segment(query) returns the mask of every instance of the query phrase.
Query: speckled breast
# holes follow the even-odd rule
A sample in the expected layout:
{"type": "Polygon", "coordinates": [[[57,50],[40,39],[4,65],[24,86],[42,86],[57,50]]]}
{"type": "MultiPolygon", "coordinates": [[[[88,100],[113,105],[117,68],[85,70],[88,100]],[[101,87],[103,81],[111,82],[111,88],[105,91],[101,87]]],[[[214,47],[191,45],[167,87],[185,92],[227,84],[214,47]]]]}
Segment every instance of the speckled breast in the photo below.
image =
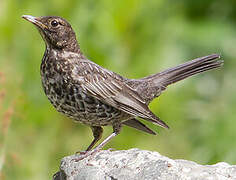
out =
{"type": "Polygon", "coordinates": [[[71,73],[70,69],[72,68],[66,66],[72,66],[64,62],[60,62],[59,60],[55,60],[51,59],[51,56],[44,55],[41,65],[40,69],[43,88],[45,93],[50,101],[57,110],[58,111],[75,120],[87,125],[94,126],[104,126],[113,124],[114,121],[128,120],[131,116],[111,106],[106,104],[99,100],[89,95],[82,91],[80,85],[75,83],[70,75],[71,73]]]}

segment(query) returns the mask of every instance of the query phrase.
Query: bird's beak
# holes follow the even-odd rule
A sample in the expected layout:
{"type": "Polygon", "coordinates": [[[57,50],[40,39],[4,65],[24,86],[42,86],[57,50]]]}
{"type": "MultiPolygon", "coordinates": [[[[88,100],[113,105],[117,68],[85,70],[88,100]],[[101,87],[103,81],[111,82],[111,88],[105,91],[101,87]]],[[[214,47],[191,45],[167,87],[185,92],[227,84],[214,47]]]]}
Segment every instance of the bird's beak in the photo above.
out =
{"type": "Polygon", "coordinates": [[[32,23],[38,27],[42,29],[44,29],[48,27],[42,23],[41,21],[40,23],[40,18],[29,15],[24,15],[21,17],[32,23]]]}

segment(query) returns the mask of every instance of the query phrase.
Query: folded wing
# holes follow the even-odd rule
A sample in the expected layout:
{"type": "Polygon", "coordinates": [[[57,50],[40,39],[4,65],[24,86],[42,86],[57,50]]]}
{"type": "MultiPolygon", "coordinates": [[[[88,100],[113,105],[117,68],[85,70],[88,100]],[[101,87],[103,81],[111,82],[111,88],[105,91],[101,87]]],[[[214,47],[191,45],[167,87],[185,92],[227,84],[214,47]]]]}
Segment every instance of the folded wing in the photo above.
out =
{"type": "MultiPolygon", "coordinates": [[[[120,77],[114,73],[111,72],[104,69],[99,68],[95,67],[98,65],[91,63],[86,66],[91,68],[87,68],[87,72],[83,73],[83,83],[81,83],[82,89],[92,96],[101,100],[107,104],[112,106],[135,117],[139,117],[152,122],[153,123],[165,128],[168,128],[168,126],[150,111],[147,105],[136,91],[124,83],[120,77]]],[[[82,79],[78,77],[78,79],[82,79]]]]}

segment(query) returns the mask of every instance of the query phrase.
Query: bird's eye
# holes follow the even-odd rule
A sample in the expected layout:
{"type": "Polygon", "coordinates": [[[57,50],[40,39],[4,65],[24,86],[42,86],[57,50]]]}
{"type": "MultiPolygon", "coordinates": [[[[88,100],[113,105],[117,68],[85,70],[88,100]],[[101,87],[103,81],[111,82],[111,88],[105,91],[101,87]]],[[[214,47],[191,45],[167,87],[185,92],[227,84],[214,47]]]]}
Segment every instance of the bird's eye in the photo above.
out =
{"type": "Polygon", "coordinates": [[[57,24],[59,24],[57,20],[52,20],[51,23],[52,26],[55,27],[59,25],[57,24]]]}

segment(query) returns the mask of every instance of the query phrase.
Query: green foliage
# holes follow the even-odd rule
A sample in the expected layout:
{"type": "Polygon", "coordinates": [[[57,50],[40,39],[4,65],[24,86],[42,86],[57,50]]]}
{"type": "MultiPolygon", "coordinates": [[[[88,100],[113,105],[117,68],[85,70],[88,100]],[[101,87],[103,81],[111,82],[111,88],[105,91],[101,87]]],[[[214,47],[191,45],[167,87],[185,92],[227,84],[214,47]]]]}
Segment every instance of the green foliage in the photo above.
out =
{"type": "MultiPolygon", "coordinates": [[[[171,126],[170,130],[161,129],[149,123],[145,123],[160,133],[156,137],[125,127],[120,135],[113,140],[106,148],[112,147],[118,149],[138,148],[157,151],[172,158],[183,158],[206,164],[211,164],[220,161],[225,161],[229,163],[236,163],[235,149],[236,145],[236,116],[235,112],[236,102],[235,92],[236,88],[235,77],[236,57],[235,14],[236,10],[235,1],[217,1],[209,0],[193,1],[153,0],[141,1],[129,0],[109,1],[105,0],[99,1],[86,0],[74,1],[53,0],[49,1],[12,0],[8,1],[2,0],[0,4],[0,179],[49,179],[58,169],[62,157],[86,148],[92,139],[92,135],[88,127],[73,122],[56,111],[49,102],[43,92],[40,79],[39,68],[45,47],[43,42],[36,29],[29,23],[21,19],[21,15],[26,14],[35,16],[48,15],[59,15],[69,20],[77,34],[82,50],[88,58],[105,67],[130,78],[137,78],[155,73],[194,58],[214,53],[220,53],[225,61],[225,65],[223,69],[206,73],[169,87],[162,96],[151,103],[150,108],[171,126]]],[[[105,130],[104,137],[112,131],[108,126],[105,130]]]]}

